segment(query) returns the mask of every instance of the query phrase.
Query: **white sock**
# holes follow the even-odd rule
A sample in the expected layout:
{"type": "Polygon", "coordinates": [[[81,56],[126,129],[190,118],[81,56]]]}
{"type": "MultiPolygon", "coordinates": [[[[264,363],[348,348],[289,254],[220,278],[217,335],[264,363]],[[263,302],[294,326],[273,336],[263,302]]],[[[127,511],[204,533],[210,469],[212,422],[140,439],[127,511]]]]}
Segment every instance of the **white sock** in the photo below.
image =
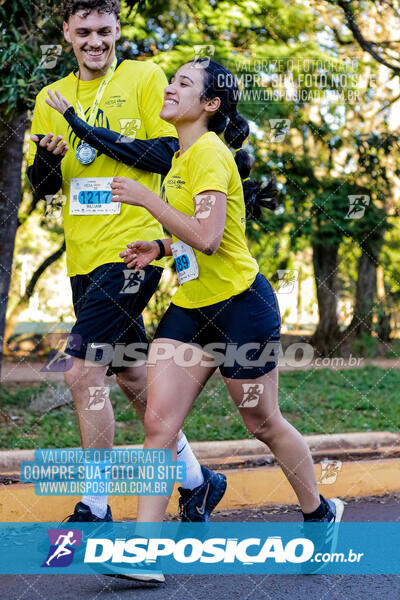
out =
{"type": "Polygon", "coordinates": [[[98,495],[83,495],[81,502],[88,506],[91,510],[92,514],[100,518],[104,518],[106,514],[107,510],[107,502],[108,496],[98,495]]]}
{"type": "MultiPolygon", "coordinates": [[[[107,505],[108,495],[97,495],[83,494],[81,502],[89,507],[93,515],[94,515],[100,518],[104,518],[106,514],[107,510],[107,505]]],[[[102,475],[102,479],[106,480],[107,479],[104,474],[105,467],[107,463],[103,462],[85,461],[85,469],[87,481],[92,479],[94,474],[99,467],[103,471],[102,475]]],[[[96,481],[99,482],[98,478],[97,476],[96,481]]]]}
{"type": "Polygon", "coordinates": [[[204,482],[204,477],[201,470],[201,467],[190,446],[184,433],[177,443],[177,461],[186,464],[186,472],[185,479],[179,482],[181,487],[192,490],[200,485],[204,482]]]}

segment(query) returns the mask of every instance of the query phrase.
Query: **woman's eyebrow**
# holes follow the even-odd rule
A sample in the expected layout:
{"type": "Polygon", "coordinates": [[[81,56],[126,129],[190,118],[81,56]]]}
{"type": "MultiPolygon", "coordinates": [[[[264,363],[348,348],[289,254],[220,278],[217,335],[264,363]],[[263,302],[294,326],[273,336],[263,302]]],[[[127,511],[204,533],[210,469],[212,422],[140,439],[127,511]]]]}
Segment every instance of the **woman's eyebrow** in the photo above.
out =
{"type": "MultiPolygon", "coordinates": [[[[185,75],[179,75],[180,78],[187,79],[193,84],[194,84],[194,81],[189,77],[185,75]]],[[[176,77],[176,75],[172,75],[169,81],[171,83],[172,83],[176,77]]]]}
{"type": "Polygon", "coordinates": [[[194,83],[194,81],[189,77],[185,75],[180,75],[181,78],[188,79],[193,85],[194,83]]]}

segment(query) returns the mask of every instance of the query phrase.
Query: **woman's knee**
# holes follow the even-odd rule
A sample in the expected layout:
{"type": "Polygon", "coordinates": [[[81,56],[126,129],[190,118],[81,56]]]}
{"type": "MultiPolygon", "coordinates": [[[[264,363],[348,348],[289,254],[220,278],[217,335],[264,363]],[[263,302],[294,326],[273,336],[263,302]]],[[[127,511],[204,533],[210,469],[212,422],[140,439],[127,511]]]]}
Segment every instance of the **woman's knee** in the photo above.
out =
{"type": "Polygon", "coordinates": [[[267,416],[261,416],[258,418],[252,418],[244,421],[248,431],[252,436],[266,443],[272,442],[276,437],[281,435],[286,422],[280,413],[279,414],[267,416]]]}
{"type": "Polygon", "coordinates": [[[147,406],[144,418],[144,425],[146,437],[156,435],[160,432],[162,428],[161,426],[161,422],[157,415],[151,410],[147,406]]]}
{"type": "Polygon", "coordinates": [[[172,423],[166,421],[157,411],[147,407],[144,418],[144,425],[146,437],[148,439],[150,438],[157,439],[162,446],[170,446],[171,440],[176,439],[179,432],[180,427],[176,426],[176,432],[172,423]]]}

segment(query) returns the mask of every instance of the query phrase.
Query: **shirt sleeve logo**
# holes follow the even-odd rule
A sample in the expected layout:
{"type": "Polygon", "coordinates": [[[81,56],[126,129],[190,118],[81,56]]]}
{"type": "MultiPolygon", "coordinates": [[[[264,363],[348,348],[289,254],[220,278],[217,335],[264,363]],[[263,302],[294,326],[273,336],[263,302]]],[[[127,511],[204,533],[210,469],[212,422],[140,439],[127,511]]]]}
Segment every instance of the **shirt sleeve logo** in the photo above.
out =
{"type": "Polygon", "coordinates": [[[120,128],[120,137],[117,141],[120,143],[128,143],[135,139],[138,131],[141,126],[141,119],[135,118],[119,118],[120,128]]]}

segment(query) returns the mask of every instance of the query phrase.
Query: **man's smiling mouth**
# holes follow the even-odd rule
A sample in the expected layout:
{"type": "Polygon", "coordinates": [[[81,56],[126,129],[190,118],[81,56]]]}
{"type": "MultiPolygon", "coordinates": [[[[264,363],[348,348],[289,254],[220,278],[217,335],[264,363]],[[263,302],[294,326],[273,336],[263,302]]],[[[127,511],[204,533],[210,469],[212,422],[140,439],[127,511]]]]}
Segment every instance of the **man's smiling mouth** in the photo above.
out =
{"type": "Polygon", "coordinates": [[[101,56],[105,51],[105,49],[101,49],[97,50],[83,50],[83,52],[84,52],[90,56],[96,57],[97,56],[101,56]]]}

